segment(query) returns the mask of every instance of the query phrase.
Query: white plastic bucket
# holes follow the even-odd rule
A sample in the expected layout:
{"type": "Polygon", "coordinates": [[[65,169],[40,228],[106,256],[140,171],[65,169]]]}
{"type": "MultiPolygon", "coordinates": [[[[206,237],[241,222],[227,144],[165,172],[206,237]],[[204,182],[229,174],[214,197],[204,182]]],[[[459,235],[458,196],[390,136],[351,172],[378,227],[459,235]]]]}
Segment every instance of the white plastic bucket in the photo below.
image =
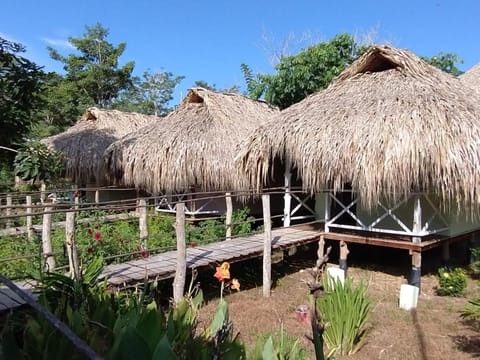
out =
{"type": "Polygon", "coordinates": [[[406,284],[402,284],[400,288],[400,298],[399,305],[401,309],[408,310],[414,309],[417,307],[417,303],[419,294],[419,289],[418,287],[406,284]]]}

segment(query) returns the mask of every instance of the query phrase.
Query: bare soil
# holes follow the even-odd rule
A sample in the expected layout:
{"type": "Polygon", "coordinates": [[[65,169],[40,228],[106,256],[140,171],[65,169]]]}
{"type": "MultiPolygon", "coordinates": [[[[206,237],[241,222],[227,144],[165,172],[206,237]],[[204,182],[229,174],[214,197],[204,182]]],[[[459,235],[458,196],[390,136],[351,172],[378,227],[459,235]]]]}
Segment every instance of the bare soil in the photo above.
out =
{"type": "MultiPolygon", "coordinates": [[[[437,296],[435,292],[438,282],[435,270],[438,266],[438,252],[433,252],[428,256],[424,256],[426,263],[426,270],[421,279],[421,293],[416,311],[405,311],[398,307],[400,285],[406,283],[409,270],[409,257],[397,250],[391,251],[382,251],[367,249],[366,254],[374,255],[376,262],[363,254],[349,266],[348,273],[355,281],[365,280],[368,284],[368,292],[372,303],[371,314],[366,342],[356,354],[349,356],[336,356],[336,359],[399,359],[403,360],[416,359],[480,359],[480,328],[477,323],[460,318],[459,311],[469,300],[480,296],[480,292],[477,280],[469,279],[466,296],[458,298],[437,296]]],[[[235,330],[247,346],[253,346],[260,334],[277,332],[282,324],[287,334],[297,337],[305,345],[309,358],[314,358],[313,347],[305,337],[310,331],[309,327],[297,320],[295,310],[298,305],[307,303],[307,288],[305,281],[311,278],[308,269],[314,265],[313,248],[303,251],[274,268],[274,279],[275,285],[269,298],[262,297],[260,261],[251,261],[246,264],[232,264],[231,270],[232,276],[239,277],[244,288],[239,292],[233,292],[225,295],[235,330]]],[[[212,318],[218,303],[218,287],[207,279],[213,272],[204,278],[199,277],[208,301],[200,313],[200,327],[205,326],[212,318]]],[[[338,266],[332,263],[328,266],[338,266]]]]}

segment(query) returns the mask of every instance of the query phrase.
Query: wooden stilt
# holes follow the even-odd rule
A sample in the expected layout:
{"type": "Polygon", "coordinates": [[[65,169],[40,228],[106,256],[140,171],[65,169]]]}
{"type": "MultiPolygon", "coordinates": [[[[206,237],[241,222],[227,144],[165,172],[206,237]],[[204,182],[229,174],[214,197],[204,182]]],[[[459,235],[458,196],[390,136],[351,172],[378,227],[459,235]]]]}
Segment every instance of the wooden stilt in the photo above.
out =
{"type": "Polygon", "coordinates": [[[177,247],[177,263],[175,276],[173,284],[173,296],[175,304],[177,304],[183,296],[184,292],[186,277],[186,253],[185,230],[185,203],[176,203],[176,220],[175,224],[177,247]]]}
{"type": "Polygon", "coordinates": [[[45,214],[43,215],[42,234],[42,249],[45,259],[45,265],[46,271],[52,271],[55,267],[55,260],[52,254],[53,251],[51,239],[52,219],[52,212],[53,208],[47,205],[44,209],[45,214]]]}
{"type": "Polygon", "coordinates": [[[226,232],[225,236],[226,240],[230,240],[232,235],[232,226],[233,206],[232,202],[231,193],[227,191],[226,196],[226,215],[225,220],[226,232]]]}
{"type": "Polygon", "coordinates": [[[344,241],[340,241],[339,246],[340,244],[340,254],[339,265],[340,269],[344,270],[346,275],[347,269],[347,258],[350,251],[349,251],[347,243],[344,241]]]}
{"type": "Polygon", "coordinates": [[[450,243],[447,241],[445,241],[442,245],[442,260],[443,266],[447,268],[449,267],[450,259],[450,243]]]}
{"type": "Polygon", "coordinates": [[[325,246],[325,241],[323,233],[320,237],[318,244],[317,259],[316,264],[316,268],[319,269],[322,264],[322,260],[323,260],[325,252],[324,248],[325,246]]]}
{"type": "Polygon", "coordinates": [[[283,226],[285,227],[289,227],[291,222],[291,175],[290,166],[287,166],[285,170],[284,179],[285,190],[284,199],[284,222],[283,226]]]}
{"type": "Polygon", "coordinates": [[[264,224],[264,242],[263,265],[263,297],[270,297],[271,285],[271,265],[272,261],[271,256],[272,251],[271,250],[272,238],[271,225],[270,202],[270,198],[268,194],[264,194],[262,197],[263,210],[264,224]]]}
{"type": "Polygon", "coordinates": [[[147,207],[146,200],[144,199],[140,199],[139,202],[139,225],[140,245],[142,250],[146,250],[147,248],[148,231],[147,222],[147,207]]]}
{"type": "MultiPolygon", "coordinates": [[[[412,267],[410,277],[409,284],[418,287],[420,290],[421,282],[421,252],[417,251],[412,251],[412,267]]],[[[421,231],[422,227],[422,216],[421,199],[420,195],[415,195],[414,202],[413,225],[413,232],[419,235],[421,231]]],[[[412,242],[415,244],[421,244],[421,237],[417,236],[412,237],[412,242]]]]}

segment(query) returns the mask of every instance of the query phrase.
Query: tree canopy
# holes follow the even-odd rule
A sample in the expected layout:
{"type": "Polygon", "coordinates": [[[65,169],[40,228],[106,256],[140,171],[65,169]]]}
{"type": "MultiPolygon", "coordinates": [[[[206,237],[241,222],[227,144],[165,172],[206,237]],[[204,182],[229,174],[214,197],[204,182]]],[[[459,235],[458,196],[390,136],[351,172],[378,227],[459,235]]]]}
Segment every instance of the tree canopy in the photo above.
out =
{"type": "MultiPolygon", "coordinates": [[[[41,106],[41,100],[39,96],[41,87],[40,86],[44,74],[41,68],[31,61],[20,55],[25,52],[25,48],[20,44],[8,41],[0,37],[0,141],[0,145],[9,147],[11,146],[16,147],[15,143],[22,141],[29,131],[33,122],[33,114],[35,109],[41,106]]],[[[4,155],[0,155],[0,158],[6,159],[4,155]]]]}
{"type": "Polygon", "coordinates": [[[250,97],[258,99],[263,96],[266,101],[283,109],[301,100],[310,94],[326,87],[330,82],[337,75],[356,58],[362,49],[358,46],[352,36],[348,34],[336,35],[332,40],[308,47],[296,55],[281,58],[279,63],[275,67],[276,74],[262,74],[254,75],[248,65],[240,64],[247,86],[247,93],[250,97]]]}

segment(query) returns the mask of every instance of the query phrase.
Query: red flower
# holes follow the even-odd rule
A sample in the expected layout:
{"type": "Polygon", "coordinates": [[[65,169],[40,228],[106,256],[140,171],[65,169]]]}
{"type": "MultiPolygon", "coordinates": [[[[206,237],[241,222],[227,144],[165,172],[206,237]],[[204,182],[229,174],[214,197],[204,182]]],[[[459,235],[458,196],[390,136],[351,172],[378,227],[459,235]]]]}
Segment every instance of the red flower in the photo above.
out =
{"type": "Polygon", "coordinates": [[[189,245],[191,248],[195,248],[196,247],[196,243],[195,242],[191,242],[193,243],[189,243],[191,244],[189,245]]]}
{"type": "Polygon", "coordinates": [[[89,228],[88,227],[87,232],[89,235],[93,235],[93,231],[89,228]]]}
{"type": "Polygon", "coordinates": [[[74,197],[76,197],[76,198],[80,196],[80,192],[79,191],[75,191],[74,193],[74,197]]]}
{"type": "Polygon", "coordinates": [[[93,253],[93,249],[90,245],[86,250],[88,254],[92,254],[93,253]]]}
{"type": "Polygon", "coordinates": [[[19,232],[20,232],[20,230],[17,226],[16,228],[16,231],[19,232]]]}
{"type": "Polygon", "coordinates": [[[98,225],[95,225],[95,229],[98,229],[96,230],[100,229],[100,225],[96,224],[98,225]]]}
{"type": "Polygon", "coordinates": [[[91,224],[90,226],[90,223],[88,223],[86,224],[87,228],[90,228],[91,224]]]}
{"type": "Polygon", "coordinates": [[[94,238],[95,240],[99,241],[103,238],[102,237],[101,233],[97,233],[99,232],[95,233],[94,238]]]}
{"type": "Polygon", "coordinates": [[[144,251],[141,252],[141,256],[144,258],[148,257],[148,252],[144,250],[144,251]]]}

